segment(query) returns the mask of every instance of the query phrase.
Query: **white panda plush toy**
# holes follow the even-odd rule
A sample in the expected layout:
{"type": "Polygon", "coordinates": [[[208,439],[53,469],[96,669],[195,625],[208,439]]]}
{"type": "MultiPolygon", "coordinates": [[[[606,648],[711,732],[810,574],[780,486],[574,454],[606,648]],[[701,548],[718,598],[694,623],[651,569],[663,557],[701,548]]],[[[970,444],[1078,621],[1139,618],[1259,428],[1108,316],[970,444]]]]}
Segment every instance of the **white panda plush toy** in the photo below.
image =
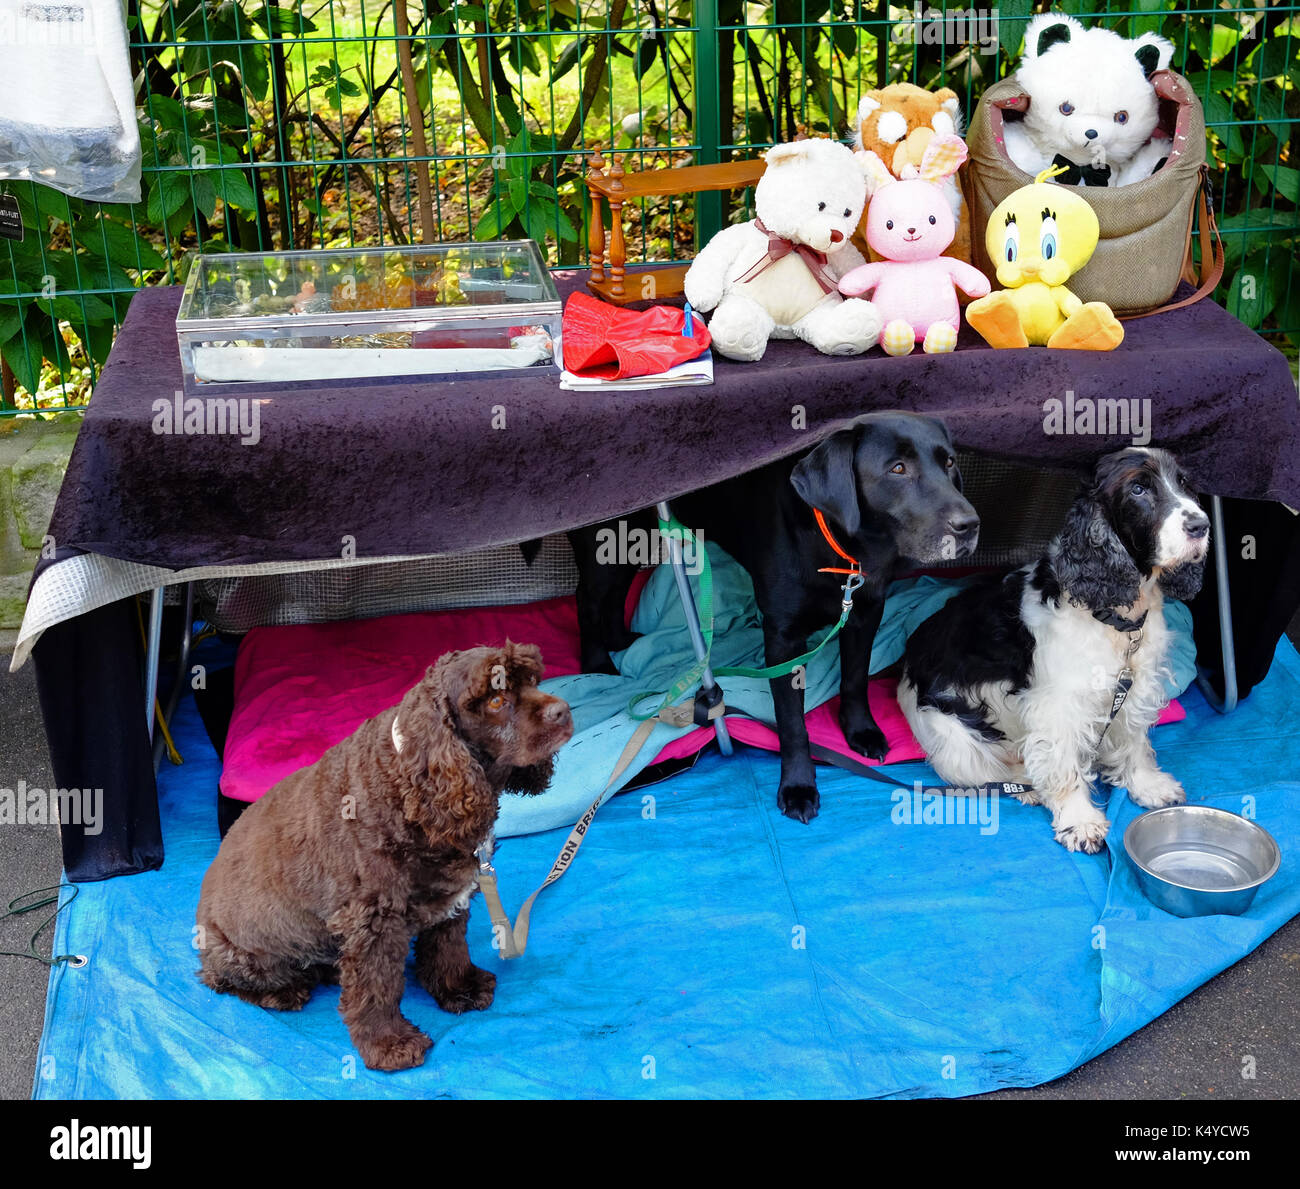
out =
{"type": "Polygon", "coordinates": [[[1011,162],[1033,176],[1056,163],[1068,170],[1052,179],[1061,184],[1117,187],[1149,178],[1168,154],[1170,141],[1157,136],[1158,100],[1149,76],[1169,66],[1174,48],[1169,40],[1151,32],[1130,40],[1103,28],[1088,29],[1072,17],[1054,12],[1034,16],[1027,25],[1024,56],[1015,77],[1030,99],[1023,121],[1005,121],[1005,146],[1011,162]]]}

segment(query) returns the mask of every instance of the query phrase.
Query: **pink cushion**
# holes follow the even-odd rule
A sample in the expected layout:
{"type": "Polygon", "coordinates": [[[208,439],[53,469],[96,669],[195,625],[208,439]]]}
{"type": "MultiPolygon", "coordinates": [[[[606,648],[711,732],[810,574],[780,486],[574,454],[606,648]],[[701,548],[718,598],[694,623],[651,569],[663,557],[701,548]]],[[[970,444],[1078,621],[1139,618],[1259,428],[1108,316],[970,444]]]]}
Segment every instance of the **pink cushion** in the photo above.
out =
{"type": "Polygon", "coordinates": [[[439,656],[448,651],[511,640],[539,645],[549,677],[580,672],[576,607],[573,598],[559,598],[531,604],[408,614],[314,625],[258,627],[248,633],[239,647],[235,670],[235,705],[225,745],[220,789],[229,798],[253,802],[285,776],[316,761],[327,749],[349,736],[363,722],[398,702],[439,656]]]}
{"type": "MultiPolygon", "coordinates": [[[[868,700],[873,717],[885,736],[889,747],[885,760],[878,762],[867,759],[849,747],[838,724],[839,696],[822,704],[805,715],[810,741],[871,766],[923,759],[925,754],[915,740],[896,699],[897,680],[890,678],[876,678],[869,681],[868,700]]],[[[733,740],[773,751],[779,751],[779,741],[774,731],[751,718],[724,716],[733,740]]],[[[715,737],[714,727],[700,728],[669,743],[656,757],[656,761],[685,757],[699,751],[715,737]]],[[[1187,714],[1177,700],[1172,700],[1162,711],[1157,721],[1158,725],[1182,720],[1187,714]]]]}
{"type": "MultiPolygon", "coordinates": [[[[396,704],[443,652],[511,640],[539,645],[550,677],[580,672],[578,624],[573,598],[559,598],[531,604],[439,611],[315,625],[264,627],[251,630],[240,645],[235,668],[235,706],[227,737],[220,787],[225,797],[253,802],[287,775],[316,761],[328,748],[343,740],[367,719],[396,704]]],[[[872,713],[890,745],[886,764],[924,758],[896,702],[894,678],[872,679],[868,695],[872,713]]],[[[811,740],[862,761],[847,745],[837,722],[838,697],[810,711],[806,717],[811,740]]],[[[734,740],[778,752],[777,735],[750,719],[728,716],[726,720],[734,740]]],[[[705,726],[673,740],[655,758],[655,762],[694,754],[714,739],[714,728],[705,726]]],[[[1181,720],[1186,714],[1175,700],[1161,713],[1160,723],[1181,720]]]]}

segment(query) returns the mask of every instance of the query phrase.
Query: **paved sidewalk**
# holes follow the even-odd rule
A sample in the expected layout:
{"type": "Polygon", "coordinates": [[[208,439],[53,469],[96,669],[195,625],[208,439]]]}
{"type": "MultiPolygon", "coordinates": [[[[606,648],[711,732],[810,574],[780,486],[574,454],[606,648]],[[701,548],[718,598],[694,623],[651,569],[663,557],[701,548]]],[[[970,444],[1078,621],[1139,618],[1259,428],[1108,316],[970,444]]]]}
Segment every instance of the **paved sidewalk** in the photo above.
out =
{"type": "MultiPolygon", "coordinates": [[[[0,1097],[10,1099],[30,1097],[44,1015],[47,968],[38,962],[11,957],[0,957],[0,1097]]],[[[6,672],[14,633],[0,633],[0,649],[4,671],[0,673],[0,785],[12,788],[20,778],[30,786],[49,788],[53,781],[36,693],[34,671],[30,664],[16,675],[6,672]]],[[[6,826],[0,830],[0,912],[16,896],[25,891],[58,884],[62,871],[56,826],[6,826]]],[[[0,921],[0,949],[24,951],[38,922],[49,910],[0,921]]],[[[48,958],[53,925],[43,933],[38,947],[48,958]]]]}

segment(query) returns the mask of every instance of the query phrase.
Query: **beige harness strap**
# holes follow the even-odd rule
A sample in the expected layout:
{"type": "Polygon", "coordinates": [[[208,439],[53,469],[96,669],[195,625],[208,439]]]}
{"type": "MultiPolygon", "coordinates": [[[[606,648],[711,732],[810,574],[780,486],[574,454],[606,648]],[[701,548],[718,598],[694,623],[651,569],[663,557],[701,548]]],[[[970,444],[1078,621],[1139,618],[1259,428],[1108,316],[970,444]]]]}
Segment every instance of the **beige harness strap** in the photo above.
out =
{"type": "MultiPolygon", "coordinates": [[[[573,828],[544,881],[524,903],[513,926],[504,909],[497,886],[496,873],[491,861],[493,845],[490,838],[477,852],[480,862],[479,882],[493,925],[495,943],[504,959],[520,957],[526,949],[532,906],[542,891],[565,874],[583,841],[594,817],[608,796],[611,788],[637,755],[657,724],[661,722],[680,727],[693,725],[694,703],[690,701],[682,705],[664,708],[656,715],[641,722],[624,748],[604,788],[573,828]]],[[[719,717],[727,711],[722,702],[708,711],[710,720],[719,717]]]]}

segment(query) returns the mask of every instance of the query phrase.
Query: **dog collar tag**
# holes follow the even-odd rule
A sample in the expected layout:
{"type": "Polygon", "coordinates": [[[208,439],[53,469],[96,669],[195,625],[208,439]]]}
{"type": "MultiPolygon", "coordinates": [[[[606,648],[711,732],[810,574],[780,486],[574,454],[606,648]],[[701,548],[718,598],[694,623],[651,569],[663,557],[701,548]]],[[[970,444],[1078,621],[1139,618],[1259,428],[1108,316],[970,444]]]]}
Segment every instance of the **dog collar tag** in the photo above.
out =
{"type": "Polygon", "coordinates": [[[1122,707],[1132,687],[1134,676],[1133,671],[1126,665],[1119,673],[1117,680],[1110,712],[1110,720],[1114,719],[1122,707]]]}
{"type": "Polygon", "coordinates": [[[22,241],[25,233],[20,210],[17,200],[12,194],[0,194],[0,238],[22,241]]]}
{"type": "Polygon", "coordinates": [[[398,719],[395,714],[391,727],[391,736],[395,751],[400,755],[405,740],[398,728],[398,719]]]}

